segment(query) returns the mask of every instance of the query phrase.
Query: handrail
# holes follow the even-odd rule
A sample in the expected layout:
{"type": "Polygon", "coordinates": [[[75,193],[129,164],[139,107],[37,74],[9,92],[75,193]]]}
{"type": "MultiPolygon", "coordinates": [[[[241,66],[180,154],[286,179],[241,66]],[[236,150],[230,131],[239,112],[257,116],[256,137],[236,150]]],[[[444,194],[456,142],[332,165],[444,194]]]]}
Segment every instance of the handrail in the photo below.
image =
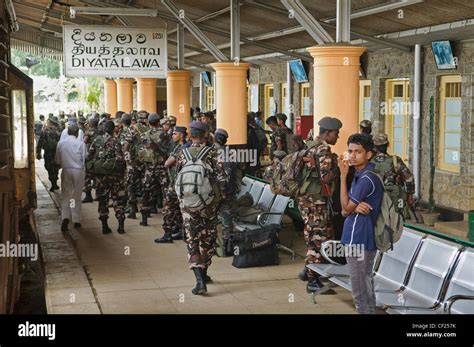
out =
{"type": "Polygon", "coordinates": [[[460,244],[464,246],[470,247],[474,247],[474,242],[472,242],[458,238],[457,237],[441,233],[432,229],[426,228],[421,226],[413,225],[409,223],[404,223],[404,226],[421,232],[433,235],[440,238],[460,244]]]}

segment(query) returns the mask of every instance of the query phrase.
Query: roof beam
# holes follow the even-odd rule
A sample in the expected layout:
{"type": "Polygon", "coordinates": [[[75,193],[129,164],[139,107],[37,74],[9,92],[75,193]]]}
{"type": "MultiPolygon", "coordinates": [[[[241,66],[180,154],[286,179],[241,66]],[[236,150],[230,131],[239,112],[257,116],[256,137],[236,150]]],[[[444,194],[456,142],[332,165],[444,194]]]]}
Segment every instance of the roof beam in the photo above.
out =
{"type": "MultiPolygon", "coordinates": [[[[50,10],[47,15],[49,17],[56,19],[62,20],[65,22],[83,25],[99,25],[103,23],[101,22],[100,22],[80,17],[77,14],[75,19],[70,19],[66,14],[59,11],[51,10],[50,10]]],[[[42,6],[23,2],[15,1],[15,7],[20,6],[24,6],[31,9],[41,10],[45,9],[42,6]]]]}
{"type": "MultiPolygon", "coordinates": [[[[240,41],[244,43],[250,44],[267,50],[274,51],[310,62],[313,62],[313,59],[307,55],[294,53],[292,51],[288,51],[283,48],[278,47],[258,42],[257,42],[251,38],[243,38],[241,37],[240,41]]],[[[211,32],[224,37],[230,38],[230,34],[228,32],[217,29],[207,26],[203,24],[198,24],[197,27],[206,31],[211,32]]],[[[162,12],[158,10],[158,16],[166,20],[174,21],[178,21],[178,19],[172,16],[162,12]]],[[[128,7],[123,4],[117,3],[109,0],[109,4],[120,7],[128,7]]],[[[100,3],[94,1],[88,0],[84,0],[81,2],[97,5],[100,3]]],[[[102,2],[100,6],[104,6],[102,2]]],[[[145,6],[140,8],[146,8],[145,6]]]]}
{"type": "Polygon", "coordinates": [[[334,42],[334,40],[329,34],[321,25],[310,13],[298,0],[281,0],[281,2],[308,33],[317,43],[321,45],[321,44],[334,42]]]}
{"type": "MultiPolygon", "coordinates": [[[[379,44],[388,47],[406,51],[411,51],[410,47],[387,40],[378,38],[358,31],[351,30],[351,36],[379,44]]],[[[301,26],[295,26],[280,30],[259,35],[263,39],[278,37],[304,31],[305,29],[301,26]]],[[[247,0],[245,4],[252,6],[269,10],[287,16],[289,11],[278,7],[247,0]]],[[[337,18],[329,18],[320,20],[321,26],[332,29],[336,29],[336,25],[332,23],[337,18]]],[[[403,0],[403,5],[400,1],[399,7],[407,6],[424,0],[403,0]],[[412,1],[409,3],[406,1],[412,1]]],[[[351,18],[358,18],[364,15],[370,15],[367,13],[360,13],[364,10],[359,10],[351,14],[351,18]]]]}
{"type": "Polygon", "coordinates": [[[161,0],[162,4],[165,5],[172,14],[190,31],[203,46],[207,48],[212,55],[220,62],[229,60],[206,35],[204,35],[197,25],[185,15],[185,13],[178,9],[174,3],[170,0],[161,0]]]}
{"type": "MultiPolygon", "coordinates": [[[[245,38],[241,38],[240,41],[249,44],[275,52],[279,52],[280,53],[298,58],[309,62],[313,62],[313,59],[307,55],[292,52],[276,46],[254,41],[255,40],[245,38]]],[[[200,28],[206,31],[219,35],[230,38],[230,34],[228,32],[218,29],[214,28],[204,25],[200,25],[200,28]]],[[[227,48],[231,45],[227,44],[227,48]]]]}

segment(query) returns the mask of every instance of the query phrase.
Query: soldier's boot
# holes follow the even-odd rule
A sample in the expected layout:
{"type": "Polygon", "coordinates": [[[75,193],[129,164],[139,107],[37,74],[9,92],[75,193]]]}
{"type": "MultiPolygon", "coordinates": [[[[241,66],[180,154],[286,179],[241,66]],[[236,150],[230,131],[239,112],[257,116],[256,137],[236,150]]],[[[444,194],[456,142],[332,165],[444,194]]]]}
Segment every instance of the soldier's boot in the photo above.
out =
{"type": "Polygon", "coordinates": [[[306,266],[305,266],[302,271],[298,274],[299,279],[302,281],[308,281],[308,275],[306,266]]]}
{"type": "Polygon", "coordinates": [[[93,202],[93,198],[91,192],[92,191],[88,191],[84,193],[86,193],[86,195],[82,201],[82,203],[91,203],[93,202]]]}
{"type": "Polygon", "coordinates": [[[51,193],[52,192],[59,189],[59,186],[57,185],[57,181],[52,181],[52,180],[50,181],[52,185],[50,189],[51,193]]]}
{"type": "Polygon", "coordinates": [[[147,220],[149,211],[143,211],[141,212],[142,220],[140,221],[140,225],[144,226],[148,226],[147,220]]]}
{"type": "Polygon", "coordinates": [[[203,277],[206,284],[212,282],[212,279],[209,275],[208,277],[207,270],[208,272],[208,268],[207,266],[204,270],[203,268],[203,277]]]}
{"type": "Polygon", "coordinates": [[[130,204],[130,211],[128,215],[127,214],[127,218],[132,219],[136,219],[137,205],[135,204],[130,204]]]}
{"type": "Polygon", "coordinates": [[[184,234],[182,230],[182,228],[178,228],[173,231],[171,235],[173,240],[182,240],[183,238],[183,234],[184,234]]]}
{"type": "Polygon", "coordinates": [[[192,289],[192,293],[195,295],[201,295],[207,292],[207,289],[205,281],[203,275],[203,269],[198,267],[194,267],[193,270],[194,274],[196,278],[196,286],[192,289]]]}
{"type": "Polygon", "coordinates": [[[124,221],[123,219],[118,221],[119,225],[118,230],[117,228],[117,232],[120,234],[124,234],[125,233],[124,226],[124,221]]]}
{"type": "Polygon", "coordinates": [[[156,243],[173,243],[173,239],[171,235],[167,233],[166,233],[160,238],[158,238],[153,241],[156,243]]]}
{"type": "Polygon", "coordinates": [[[102,216],[98,219],[100,219],[102,223],[102,233],[105,234],[111,233],[112,231],[108,225],[108,222],[107,224],[108,217],[106,216],[102,216]]]}

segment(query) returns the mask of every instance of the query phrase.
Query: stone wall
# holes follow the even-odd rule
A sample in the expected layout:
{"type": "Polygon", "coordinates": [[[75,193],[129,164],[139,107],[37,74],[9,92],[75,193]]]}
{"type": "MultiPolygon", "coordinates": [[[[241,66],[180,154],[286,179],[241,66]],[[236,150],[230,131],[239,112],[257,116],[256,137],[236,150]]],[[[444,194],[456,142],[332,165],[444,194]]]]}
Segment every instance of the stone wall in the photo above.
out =
{"type": "MultiPolygon", "coordinates": [[[[460,173],[444,171],[436,168],[434,185],[435,189],[434,197],[437,205],[461,211],[466,211],[474,209],[474,146],[473,142],[474,128],[473,120],[474,99],[473,95],[474,81],[474,43],[463,42],[454,44],[454,55],[458,57],[459,65],[456,70],[438,70],[430,46],[423,46],[422,51],[423,71],[421,95],[421,179],[420,193],[422,201],[428,201],[429,173],[429,143],[427,134],[429,130],[429,100],[430,96],[435,96],[435,116],[439,123],[439,97],[440,76],[459,73],[462,77],[462,126],[460,168],[460,173]]],[[[363,60],[367,78],[372,81],[371,95],[374,133],[385,132],[385,119],[381,112],[381,103],[385,101],[385,87],[387,79],[398,78],[408,78],[410,85],[410,100],[413,100],[414,87],[414,52],[404,52],[395,50],[380,52],[367,52],[363,60]]],[[[259,84],[259,109],[264,110],[264,84],[274,84],[274,93],[278,111],[282,110],[281,84],[286,82],[286,63],[262,65],[259,69],[250,68],[249,79],[249,84],[259,84]]],[[[300,84],[293,81],[292,86],[294,114],[301,115],[300,84]]],[[[413,118],[411,114],[409,121],[409,165],[412,166],[413,135],[413,118]]],[[[310,85],[310,95],[313,96],[313,70],[311,66],[309,75],[310,85]]],[[[435,139],[439,137],[439,124],[435,125],[435,139]]],[[[197,99],[193,90],[193,105],[197,105],[197,99]]],[[[436,156],[438,150],[438,144],[436,140],[435,145],[436,156]]],[[[199,74],[193,74],[193,79],[199,78],[199,74]]]]}
{"type": "MultiPolygon", "coordinates": [[[[420,196],[423,201],[428,201],[429,177],[429,103],[430,97],[434,95],[435,105],[435,167],[437,167],[436,159],[439,146],[439,115],[440,79],[442,75],[458,74],[462,75],[462,129],[461,140],[460,173],[445,171],[436,168],[434,183],[434,198],[437,205],[463,211],[467,211],[474,208],[474,181],[472,177],[474,173],[473,118],[472,114],[473,106],[473,98],[472,89],[474,82],[473,76],[474,68],[474,43],[456,43],[454,47],[454,55],[459,59],[459,67],[455,70],[438,70],[430,46],[423,46],[422,53],[423,68],[421,110],[421,158],[420,171],[421,177],[420,196]]],[[[410,82],[410,100],[413,100],[414,87],[414,52],[407,52],[392,51],[381,53],[368,53],[368,57],[366,69],[368,78],[372,81],[371,97],[374,126],[374,133],[385,131],[385,120],[381,112],[381,104],[385,99],[385,83],[387,79],[396,78],[408,78],[410,82]]],[[[409,156],[410,168],[412,163],[413,137],[413,118],[410,114],[409,127],[409,156]]]]}

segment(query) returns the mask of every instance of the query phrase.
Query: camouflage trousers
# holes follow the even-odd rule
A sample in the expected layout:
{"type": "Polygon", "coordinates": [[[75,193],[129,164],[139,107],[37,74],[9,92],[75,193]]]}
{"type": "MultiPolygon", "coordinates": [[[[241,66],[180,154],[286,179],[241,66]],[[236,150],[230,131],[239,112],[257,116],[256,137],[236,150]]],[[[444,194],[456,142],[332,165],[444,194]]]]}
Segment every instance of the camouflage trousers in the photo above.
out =
{"type": "Polygon", "coordinates": [[[233,231],[233,219],[234,217],[232,200],[226,199],[221,201],[219,208],[219,214],[221,218],[222,222],[222,239],[227,241],[230,237],[233,231]]]}
{"type": "Polygon", "coordinates": [[[167,186],[165,189],[165,193],[163,203],[163,228],[165,235],[170,235],[176,232],[181,232],[183,227],[183,218],[180,210],[179,201],[175,190],[173,186],[167,186]]]}
{"type": "Polygon", "coordinates": [[[127,193],[125,185],[125,181],[123,177],[119,176],[98,176],[96,180],[97,184],[96,191],[99,201],[98,206],[98,210],[100,217],[109,216],[109,199],[112,199],[113,203],[113,206],[117,220],[125,220],[125,215],[124,210],[126,205],[127,199],[127,193]]]}
{"type": "Polygon", "coordinates": [[[137,163],[133,163],[131,164],[127,164],[126,181],[128,196],[129,203],[135,205],[137,204],[137,197],[140,191],[142,180],[143,166],[137,163]]]}
{"type": "Polygon", "coordinates": [[[85,192],[91,192],[95,185],[95,181],[93,181],[94,177],[89,173],[86,173],[85,180],[85,182],[83,190],[85,192]]]}
{"type": "Polygon", "coordinates": [[[216,211],[218,207],[216,203],[213,203],[204,209],[198,212],[189,211],[185,209],[181,209],[186,236],[185,241],[187,245],[189,269],[193,269],[195,267],[206,268],[210,266],[212,257],[216,254],[217,224],[218,221],[216,211]]]}
{"type": "Polygon", "coordinates": [[[162,165],[156,165],[146,164],[145,166],[143,180],[142,182],[143,186],[142,185],[143,192],[141,212],[148,212],[150,209],[152,201],[156,195],[156,190],[161,190],[162,197],[166,195],[166,192],[164,190],[169,184],[169,179],[167,169],[162,165]]]}
{"type": "Polygon", "coordinates": [[[48,177],[51,182],[56,182],[58,179],[59,167],[58,165],[54,163],[54,156],[50,156],[45,153],[44,156],[44,166],[48,173],[48,177]]]}
{"type": "MultiPolygon", "coordinates": [[[[298,207],[302,218],[305,224],[304,229],[304,236],[307,249],[306,253],[305,264],[320,263],[326,263],[325,259],[320,255],[321,244],[326,241],[334,239],[334,231],[329,218],[327,206],[324,200],[315,199],[309,194],[305,194],[298,197],[298,207]]],[[[316,277],[316,273],[308,269],[308,277],[311,279],[316,277]]]]}

